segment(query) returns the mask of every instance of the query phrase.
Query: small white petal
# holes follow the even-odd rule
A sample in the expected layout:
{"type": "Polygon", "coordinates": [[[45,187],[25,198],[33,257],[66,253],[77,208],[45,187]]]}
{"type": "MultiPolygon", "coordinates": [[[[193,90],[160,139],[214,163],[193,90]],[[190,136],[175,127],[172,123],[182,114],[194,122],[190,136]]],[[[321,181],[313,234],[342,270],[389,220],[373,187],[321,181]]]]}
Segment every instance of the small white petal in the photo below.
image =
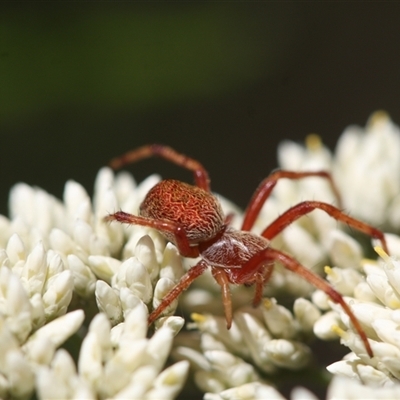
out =
{"type": "Polygon", "coordinates": [[[118,348],[111,359],[106,364],[104,367],[104,373],[102,381],[98,383],[100,384],[99,391],[105,396],[112,396],[119,391],[129,383],[132,372],[136,370],[141,365],[143,365],[143,358],[147,345],[147,339],[142,339],[134,342],[125,342],[124,345],[118,348]]]}
{"type": "Polygon", "coordinates": [[[330,309],[330,304],[329,306],[330,299],[328,295],[324,292],[321,290],[316,290],[311,294],[312,301],[318,308],[325,311],[330,309]]]}
{"type": "Polygon", "coordinates": [[[123,326],[123,330],[120,339],[119,337],[119,342],[123,344],[124,341],[131,342],[137,340],[143,339],[147,336],[148,325],[147,320],[148,314],[146,306],[140,301],[135,307],[130,310],[126,317],[125,322],[120,326],[123,326]]]}
{"type": "Polygon", "coordinates": [[[271,299],[265,299],[261,308],[265,323],[273,336],[287,339],[294,338],[297,334],[297,328],[293,317],[289,310],[282,306],[277,304],[277,300],[273,298],[271,299]]]}
{"type": "Polygon", "coordinates": [[[373,274],[369,274],[366,279],[371,289],[377,298],[384,304],[392,308],[396,308],[400,307],[400,299],[396,295],[393,290],[393,289],[389,284],[387,277],[383,277],[379,275],[373,274]]]}
{"type": "Polygon", "coordinates": [[[18,277],[12,271],[5,267],[0,267],[0,294],[2,295],[0,298],[0,312],[2,312],[6,319],[8,327],[19,340],[21,343],[25,341],[32,329],[31,310],[31,306],[27,295],[18,277]]]}
{"type": "Polygon", "coordinates": [[[148,345],[146,351],[146,363],[154,366],[159,372],[166,361],[171,349],[173,340],[173,332],[167,327],[163,326],[162,328],[158,329],[155,333],[149,340],[148,345]]]}
{"type": "Polygon", "coordinates": [[[96,301],[99,310],[105,313],[113,325],[115,325],[122,321],[123,314],[121,302],[116,292],[105,282],[99,279],[96,283],[96,287],[95,291],[96,301]]]}
{"type": "Polygon", "coordinates": [[[19,344],[17,340],[8,327],[4,318],[0,315],[0,371],[4,373],[6,370],[6,356],[9,351],[19,351],[19,344]]]}
{"type": "Polygon", "coordinates": [[[204,353],[206,357],[211,364],[213,369],[216,373],[229,387],[239,386],[249,382],[257,381],[259,378],[253,365],[245,362],[241,359],[227,352],[215,350],[216,351],[208,351],[204,353]]]}
{"type": "MultiPolygon", "coordinates": [[[[248,350],[256,365],[262,370],[267,373],[273,373],[276,369],[274,365],[271,361],[268,354],[265,350],[265,344],[272,339],[271,335],[263,325],[260,320],[256,318],[251,314],[238,311],[235,314],[235,320],[242,333],[246,346],[242,347],[248,350]]],[[[247,352],[240,350],[240,354],[244,356],[248,356],[247,352]]]]}
{"type": "Polygon", "coordinates": [[[97,277],[104,280],[108,283],[110,283],[112,277],[118,270],[122,262],[112,257],[103,256],[99,255],[95,256],[96,255],[92,255],[88,257],[89,266],[97,277]]]}
{"type": "MultiPolygon", "coordinates": [[[[153,308],[156,309],[163,299],[175,286],[175,282],[167,278],[160,278],[157,282],[154,291],[153,304],[153,308]]],[[[165,310],[162,314],[172,314],[176,308],[178,303],[178,299],[175,299],[165,310]]]]}
{"type": "Polygon", "coordinates": [[[9,390],[11,396],[22,397],[29,396],[32,391],[34,387],[34,374],[28,362],[25,358],[21,351],[17,350],[13,350],[8,352],[6,357],[7,371],[7,375],[10,387],[9,390]]]}
{"type": "Polygon", "coordinates": [[[82,262],[76,255],[72,254],[67,256],[68,264],[70,269],[72,273],[74,284],[74,289],[79,296],[86,298],[92,295],[94,292],[96,284],[96,278],[94,274],[89,267],[82,262]]]}
{"type": "Polygon", "coordinates": [[[24,244],[20,238],[17,234],[13,234],[10,238],[7,244],[6,251],[11,264],[15,265],[18,261],[27,259],[26,258],[26,250],[24,244]]]}
{"type": "Polygon", "coordinates": [[[297,370],[302,368],[310,362],[311,356],[311,351],[308,346],[304,345],[303,343],[281,339],[276,339],[270,341],[266,343],[265,348],[269,355],[271,359],[277,366],[287,368],[293,370],[297,370]]]}
{"type": "Polygon", "coordinates": [[[46,253],[42,243],[41,242],[36,245],[32,251],[28,256],[21,275],[21,281],[26,282],[24,286],[27,290],[28,294],[31,296],[35,293],[41,293],[45,282],[47,271],[46,253]]]}
{"type": "Polygon", "coordinates": [[[340,324],[340,318],[336,312],[330,311],[321,316],[315,323],[313,330],[315,335],[319,338],[325,340],[332,340],[337,339],[337,334],[333,331],[332,327],[340,324]]]}
{"type": "Polygon", "coordinates": [[[73,279],[71,271],[65,270],[53,278],[46,291],[43,296],[43,301],[45,308],[45,313],[48,318],[57,316],[65,314],[72,298],[73,290],[73,279]]]}
{"type": "Polygon", "coordinates": [[[49,338],[45,337],[39,337],[34,340],[27,343],[23,348],[29,360],[37,364],[42,365],[49,365],[52,360],[55,353],[56,348],[53,342],[49,338]]]}
{"type": "MultiPolygon", "coordinates": [[[[64,189],[63,197],[66,209],[67,212],[72,219],[81,218],[85,215],[82,212],[82,205],[90,204],[90,199],[86,191],[82,185],[72,180],[66,182],[64,189]]],[[[88,215],[87,217],[82,219],[89,223],[88,215]]]]}
{"type": "Polygon", "coordinates": [[[127,316],[131,311],[133,309],[139,305],[139,304],[143,304],[142,300],[137,296],[131,292],[128,288],[121,288],[119,294],[121,303],[122,311],[123,309],[124,318],[128,317],[127,316]]]}
{"type": "Polygon", "coordinates": [[[40,294],[36,293],[31,297],[30,301],[31,307],[31,311],[32,325],[34,329],[37,329],[45,324],[46,320],[46,317],[43,303],[42,298],[40,294]]]}
{"type": "Polygon", "coordinates": [[[146,303],[150,302],[152,295],[152,287],[149,274],[147,270],[137,259],[132,257],[122,263],[119,268],[112,280],[113,286],[118,289],[124,288],[128,288],[133,294],[141,299],[146,303]]]}
{"type": "Polygon", "coordinates": [[[293,307],[293,311],[296,319],[299,323],[301,327],[304,332],[312,332],[315,322],[321,317],[321,313],[315,305],[308,300],[300,298],[295,300],[293,307]]]}
{"type": "Polygon", "coordinates": [[[332,285],[335,289],[343,295],[351,296],[353,294],[354,288],[356,285],[363,281],[363,278],[359,272],[354,269],[348,268],[340,268],[336,267],[332,268],[328,267],[325,267],[325,271],[327,274],[327,279],[332,285]]]}
{"type": "Polygon", "coordinates": [[[182,259],[176,247],[170,243],[168,243],[164,250],[162,264],[161,262],[160,278],[167,278],[172,280],[176,282],[180,279],[185,272],[182,265],[182,259]]]}
{"type": "Polygon", "coordinates": [[[78,362],[78,368],[80,376],[89,384],[94,387],[98,387],[101,383],[103,376],[103,364],[102,366],[103,357],[101,344],[99,338],[95,332],[89,332],[84,339],[81,346],[80,354],[78,362]]]}
{"type": "Polygon", "coordinates": [[[186,380],[189,368],[189,363],[186,361],[181,361],[171,366],[158,375],[154,382],[154,389],[150,390],[146,395],[145,398],[150,400],[169,399],[174,399],[179,392],[182,388],[186,380]]]}
{"type": "Polygon", "coordinates": [[[372,325],[380,339],[385,342],[390,343],[396,346],[400,349],[400,336],[399,325],[395,322],[388,319],[375,319],[372,323],[372,325]]]}
{"type": "Polygon", "coordinates": [[[336,229],[331,231],[329,237],[329,255],[334,265],[343,268],[359,268],[363,254],[361,245],[354,239],[344,232],[336,229]]]}
{"type": "Polygon", "coordinates": [[[234,320],[230,329],[227,331],[226,325],[226,321],[224,317],[218,317],[213,315],[207,314],[199,314],[193,313],[191,317],[195,323],[189,325],[188,328],[196,327],[202,332],[206,332],[214,336],[216,340],[220,341],[229,349],[236,351],[236,349],[245,348],[245,343],[241,332],[238,326],[234,320]]]}
{"type": "Polygon", "coordinates": [[[180,361],[183,360],[189,361],[192,369],[197,370],[211,371],[211,365],[210,363],[201,352],[189,347],[180,346],[174,348],[172,352],[173,358],[180,361]]]}
{"type": "Polygon", "coordinates": [[[144,235],[137,243],[135,249],[135,255],[138,260],[144,265],[150,276],[150,280],[153,282],[158,275],[159,271],[159,265],[156,256],[154,243],[149,235],[144,235]]]}
{"type": "Polygon", "coordinates": [[[296,387],[292,390],[290,399],[293,400],[318,400],[318,398],[310,391],[302,387],[296,387]]]}
{"type": "Polygon", "coordinates": [[[35,332],[34,334],[30,336],[27,343],[36,339],[37,338],[47,338],[53,342],[56,347],[59,347],[69,337],[77,331],[83,322],[84,318],[84,312],[81,310],[75,310],[64,315],[48,323],[35,332]]]}

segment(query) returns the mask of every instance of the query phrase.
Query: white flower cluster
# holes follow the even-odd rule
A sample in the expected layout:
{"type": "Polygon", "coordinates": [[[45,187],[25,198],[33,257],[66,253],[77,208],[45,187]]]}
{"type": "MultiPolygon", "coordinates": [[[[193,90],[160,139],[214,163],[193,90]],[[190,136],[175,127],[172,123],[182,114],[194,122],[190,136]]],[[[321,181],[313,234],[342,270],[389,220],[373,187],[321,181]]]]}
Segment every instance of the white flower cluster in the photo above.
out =
{"type": "MultiPolygon", "coordinates": [[[[34,390],[40,398],[132,398],[143,399],[174,398],[186,380],[187,362],[178,363],[161,372],[170,351],[173,337],[182,327],[183,319],[179,317],[164,317],[162,326],[151,339],[147,339],[147,305],[156,306],[184,272],[181,259],[174,246],[169,244],[156,232],[138,227],[127,228],[119,224],[106,224],[103,219],[108,213],[121,208],[135,213],[142,198],[159,179],[154,175],[137,187],[130,175],[120,174],[115,178],[111,170],[103,168],[97,177],[93,204],[81,185],[71,181],[66,184],[63,203],[42,190],[18,183],[12,190],[10,200],[10,219],[0,215],[0,397],[28,398],[34,390]],[[82,336],[88,330],[81,347],[77,370],[70,355],[64,349],[58,349],[69,337],[77,332],[82,336]],[[95,316],[88,328],[83,325],[85,314],[81,308],[86,302],[86,317],[90,319],[95,301],[101,313],[95,316]]],[[[169,311],[174,311],[175,303],[169,311]]]]}
{"type": "MultiPolygon", "coordinates": [[[[0,398],[28,398],[34,393],[38,399],[79,398],[91,399],[120,398],[143,399],[174,399],[185,383],[190,363],[196,385],[204,392],[206,400],[283,398],[267,378],[279,370],[298,370],[308,365],[313,354],[306,343],[315,335],[324,340],[339,338],[353,352],[327,368],[335,375],[327,394],[329,399],[400,398],[400,286],[399,263],[394,256],[400,255],[400,217],[400,132],[385,113],[375,113],[365,129],[350,127],[344,133],[334,154],[324,147],[317,136],[310,135],[305,147],[289,142],[282,143],[279,153],[280,168],[299,171],[322,170],[332,171],[342,199],[337,199],[328,182],[322,178],[280,181],[262,210],[254,230],[259,232],[287,208],[305,200],[319,200],[341,206],[353,216],[394,232],[386,235],[390,252],[390,257],[375,242],[379,260],[365,260],[363,246],[320,209],[295,222],[274,239],[271,245],[290,253],[303,264],[320,273],[328,259],[333,266],[324,268],[328,280],[345,298],[368,336],[374,355],[369,359],[363,343],[351,325],[347,314],[324,293],[314,288],[300,277],[277,266],[265,293],[269,295],[257,309],[248,307],[252,292],[243,287],[232,288],[235,310],[232,328],[228,331],[223,317],[217,316],[221,309],[219,288],[206,273],[194,283],[180,301],[184,310],[192,312],[193,322],[187,326],[196,330],[177,335],[184,323],[181,317],[165,316],[156,321],[157,331],[149,338],[147,323],[148,308],[155,308],[195,260],[182,260],[176,249],[157,232],[147,228],[104,222],[104,216],[120,209],[135,214],[142,199],[159,178],[153,175],[137,186],[130,174],[121,173],[115,176],[108,168],[101,169],[96,180],[93,202],[80,184],[71,181],[66,184],[62,203],[42,190],[20,183],[12,189],[10,197],[10,219],[0,215],[0,398]],[[280,305],[273,296],[282,292],[310,298],[297,298],[291,311],[280,305]],[[82,341],[76,361],[61,345],[72,336],[82,341]],[[177,363],[165,367],[170,353],[177,363]]],[[[295,388],[290,398],[315,400],[315,395],[302,388],[295,388]]],[[[221,198],[225,211],[239,213],[233,205],[221,198]]],[[[177,305],[176,300],[165,313],[172,316],[177,305]]]]}

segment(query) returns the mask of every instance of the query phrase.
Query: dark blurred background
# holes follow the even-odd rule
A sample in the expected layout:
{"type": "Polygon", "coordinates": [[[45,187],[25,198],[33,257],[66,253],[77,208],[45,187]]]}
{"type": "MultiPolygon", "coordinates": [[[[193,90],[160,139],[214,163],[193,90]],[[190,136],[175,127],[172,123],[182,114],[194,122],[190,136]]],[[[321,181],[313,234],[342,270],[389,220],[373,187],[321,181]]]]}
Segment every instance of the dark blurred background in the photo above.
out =
{"type": "MultiPolygon", "coordinates": [[[[244,207],[255,187],[276,165],[276,146],[283,138],[301,142],[308,133],[319,133],[331,149],[344,128],[350,124],[364,125],[372,111],[383,108],[399,123],[400,55],[399,2],[240,2],[104,3],[40,3],[2,2],[0,6],[0,124],[1,146],[0,169],[0,212],[6,214],[8,191],[15,182],[22,181],[39,186],[61,197],[65,180],[72,179],[79,181],[91,192],[96,173],[110,158],[144,143],[162,142],[202,161],[210,172],[213,189],[244,207]]],[[[191,175],[158,160],[134,165],[130,169],[139,180],[156,171],[168,177],[192,180],[191,175]]]]}

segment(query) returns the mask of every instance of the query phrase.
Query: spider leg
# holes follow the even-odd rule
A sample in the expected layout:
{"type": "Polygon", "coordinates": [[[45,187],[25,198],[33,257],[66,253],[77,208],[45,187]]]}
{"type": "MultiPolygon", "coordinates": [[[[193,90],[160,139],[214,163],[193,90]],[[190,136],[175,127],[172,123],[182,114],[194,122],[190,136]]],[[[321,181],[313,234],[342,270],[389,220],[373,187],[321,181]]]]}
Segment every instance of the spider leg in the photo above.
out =
{"type": "Polygon", "coordinates": [[[262,268],[258,269],[256,273],[255,284],[255,295],[253,301],[253,306],[256,307],[260,304],[263,296],[263,289],[265,285],[269,280],[272,274],[274,268],[274,264],[272,263],[270,264],[264,265],[262,268]]]}
{"type": "Polygon", "coordinates": [[[146,226],[164,232],[170,233],[174,236],[176,245],[181,255],[187,257],[194,258],[199,256],[198,246],[190,246],[186,232],[181,225],[175,222],[167,220],[158,220],[130,214],[122,211],[119,211],[113,214],[110,214],[103,219],[106,221],[116,221],[128,224],[146,226]]]}
{"type": "Polygon", "coordinates": [[[159,144],[152,144],[150,145],[146,145],[128,152],[111,160],[109,164],[113,169],[118,169],[128,164],[133,163],[146,158],[157,156],[165,159],[181,167],[193,172],[196,185],[201,188],[209,192],[210,190],[210,180],[207,172],[201,163],[196,160],[179,153],[170,147],[159,144]]]}
{"type": "Polygon", "coordinates": [[[244,218],[241,230],[249,231],[253,226],[259,214],[262,207],[268,198],[279,179],[285,178],[295,180],[310,177],[320,177],[327,180],[333,192],[340,205],[340,195],[336,186],[330,173],[326,171],[312,171],[304,172],[281,170],[277,170],[262,181],[254,193],[246,209],[244,218]]]}
{"type": "Polygon", "coordinates": [[[156,309],[152,311],[148,318],[148,325],[152,324],[173,301],[180,296],[182,292],[186,290],[196,278],[200,276],[209,266],[203,261],[201,261],[192,267],[183,275],[179,281],[171,291],[163,298],[161,302],[156,309]]]}
{"type": "Polygon", "coordinates": [[[227,329],[231,328],[233,316],[232,318],[232,306],[231,295],[229,285],[229,281],[228,277],[224,268],[218,267],[212,267],[212,274],[217,282],[221,287],[222,297],[224,308],[225,317],[227,322],[227,329]]]}
{"type": "Polygon", "coordinates": [[[358,320],[355,316],[350,308],[344,300],[341,294],[333,288],[323,279],[302,265],[292,257],[274,248],[268,247],[255,255],[249,260],[246,263],[235,275],[233,282],[239,284],[248,282],[254,280],[254,274],[259,270],[260,266],[268,262],[274,262],[279,261],[284,267],[300,276],[317,288],[323,291],[331,298],[333,302],[338,303],[343,309],[349,317],[355,329],[363,342],[369,356],[373,358],[373,353],[365,333],[358,320]]]}
{"type": "Polygon", "coordinates": [[[389,255],[388,247],[383,232],[366,223],[351,217],[336,207],[327,203],[316,201],[304,201],[290,208],[277,218],[262,232],[261,236],[262,236],[270,240],[275,237],[285,228],[296,220],[316,209],[319,209],[324,211],[336,220],[346,224],[353,228],[374,238],[379,239],[385,252],[389,255]]]}

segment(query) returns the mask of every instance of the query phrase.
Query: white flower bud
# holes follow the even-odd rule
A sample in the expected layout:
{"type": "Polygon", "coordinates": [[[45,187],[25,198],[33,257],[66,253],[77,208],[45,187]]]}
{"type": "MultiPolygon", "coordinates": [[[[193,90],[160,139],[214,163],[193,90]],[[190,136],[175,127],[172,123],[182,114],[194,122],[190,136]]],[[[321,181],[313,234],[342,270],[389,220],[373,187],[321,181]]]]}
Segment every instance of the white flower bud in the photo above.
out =
{"type": "Polygon", "coordinates": [[[302,387],[296,387],[292,390],[290,399],[293,400],[318,400],[318,399],[313,393],[306,389],[302,387]]]}
{"type": "Polygon", "coordinates": [[[332,340],[337,339],[337,335],[332,329],[333,326],[340,324],[340,318],[336,312],[330,311],[321,316],[315,323],[313,330],[315,335],[319,338],[325,340],[332,340]]]}
{"type": "Polygon", "coordinates": [[[158,275],[159,271],[159,265],[157,261],[154,243],[149,235],[144,235],[137,243],[135,249],[135,255],[139,262],[144,265],[150,277],[151,282],[154,282],[158,275]]]}
{"type": "MultiPolygon", "coordinates": [[[[175,286],[175,282],[168,278],[160,278],[157,282],[154,290],[153,305],[153,309],[157,308],[163,299],[175,286]]],[[[175,299],[163,312],[164,315],[168,314],[172,314],[176,308],[178,303],[178,299],[175,299]]]]}
{"type": "Polygon", "coordinates": [[[181,361],[169,367],[157,376],[154,382],[154,389],[150,390],[146,395],[145,398],[150,400],[167,399],[174,399],[179,392],[182,388],[186,380],[189,368],[189,363],[186,361],[181,361]]]}
{"type": "Polygon", "coordinates": [[[70,180],[65,183],[63,198],[67,214],[73,221],[79,218],[80,219],[90,224],[91,210],[90,203],[90,199],[86,191],[82,185],[72,180],[70,180]]]}
{"type": "Polygon", "coordinates": [[[67,339],[78,330],[82,323],[84,319],[84,314],[82,310],[75,310],[53,320],[37,330],[34,334],[30,336],[27,342],[33,341],[40,338],[46,338],[52,341],[56,347],[58,347],[65,342],[66,338],[67,339]]]}
{"type": "Polygon", "coordinates": [[[150,302],[152,295],[152,286],[149,274],[147,270],[137,259],[132,257],[122,263],[114,277],[112,281],[115,288],[127,288],[136,296],[143,300],[142,301],[146,303],[150,302]]]}
{"type": "Polygon", "coordinates": [[[361,261],[363,254],[362,248],[360,244],[346,233],[337,229],[334,230],[329,233],[329,247],[328,252],[333,264],[341,268],[355,268],[360,269],[361,261]]]}
{"type": "Polygon", "coordinates": [[[28,362],[25,358],[23,354],[20,350],[12,350],[7,352],[6,359],[7,370],[6,373],[10,387],[9,388],[9,393],[14,397],[22,397],[29,396],[32,391],[34,387],[35,380],[33,372],[28,362]]]}
{"type": "Polygon", "coordinates": [[[28,256],[25,264],[22,271],[21,276],[21,281],[30,297],[35,293],[42,293],[42,292],[46,278],[47,270],[47,266],[46,253],[44,248],[42,242],[39,242],[34,248],[28,256]]]}
{"type": "Polygon", "coordinates": [[[205,315],[193,313],[191,317],[195,323],[189,325],[189,328],[197,327],[201,332],[206,332],[214,336],[218,340],[222,342],[227,348],[233,350],[240,349],[245,347],[245,345],[242,334],[234,319],[231,328],[227,331],[226,324],[226,319],[223,317],[219,317],[208,314],[205,315]]]}
{"type": "Polygon", "coordinates": [[[56,316],[62,315],[66,313],[68,305],[69,305],[72,297],[73,289],[73,279],[71,271],[65,270],[56,276],[50,281],[48,283],[46,292],[43,295],[43,302],[45,309],[45,313],[48,318],[53,318],[56,316]]]}
{"type": "Polygon", "coordinates": [[[293,311],[296,319],[300,324],[301,328],[304,332],[308,333],[313,331],[313,327],[315,323],[320,317],[321,313],[317,307],[312,303],[310,301],[303,298],[299,298],[295,300],[293,307],[293,311]]]}
{"type": "Polygon", "coordinates": [[[80,355],[78,363],[78,368],[80,376],[91,386],[96,387],[100,385],[103,378],[103,367],[102,363],[103,359],[102,349],[99,337],[97,336],[96,332],[90,331],[85,337],[83,341],[81,346],[80,355]]]}
{"type": "Polygon", "coordinates": [[[127,288],[121,288],[119,292],[122,310],[123,310],[124,318],[128,317],[127,316],[131,311],[133,309],[138,306],[138,305],[143,303],[142,301],[137,295],[133,294],[131,290],[127,288]]]}
{"type": "Polygon", "coordinates": [[[289,369],[293,370],[297,370],[302,368],[310,362],[311,356],[311,351],[309,347],[299,342],[291,341],[283,339],[275,339],[270,341],[265,344],[265,350],[268,354],[271,360],[275,365],[289,369]]]}
{"type": "Polygon", "coordinates": [[[333,268],[325,267],[325,271],[327,275],[327,279],[332,285],[335,289],[343,295],[349,296],[353,294],[354,288],[358,283],[362,282],[363,278],[360,273],[353,269],[347,268],[344,269],[335,267],[333,268]]]}
{"type": "Polygon", "coordinates": [[[227,352],[215,350],[213,351],[205,351],[205,356],[211,364],[213,369],[224,383],[225,382],[228,387],[238,386],[242,384],[258,380],[257,374],[253,366],[245,362],[240,358],[233,355],[227,352]]]}
{"type": "Polygon", "coordinates": [[[113,276],[118,270],[122,262],[112,257],[102,256],[101,255],[97,256],[93,255],[88,257],[89,266],[96,276],[101,279],[109,283],[110,283],[113,276]]]}
{"type": "Polygon", "coordinates": [[[148,345],[146,351],[146,358],[143,360],[148,364],[153,365],[159,372],[165,363],[170,352],[172,346],[173,336],[172,332],[168,327],[163,326],[162,328],[158,329],[155,333],[149,340],[148,345]]]}
{"type": "Polygon", "coordinates": [[[10,238],[7,244],[6,251],[7,254],[11,264],[13,265],[17,263],[18,261],[27,259],[26,258],[26,250],[24,244],[20,238],[17,234],[13,234],[10,238]]]}
{"type": "Polygon", "coordinates": [[[185,272],[182,265],[182,259],[176,247],[170,243],[168,243],[165,248],[161,265],[160,274],[160,278],[167,278],[172,280],[176,282],[182,277],[185,272]]]}
{"type": "Polygon", "coordinates": [[[265,350],[265,344],[272,339],[271,335],[259,319],[250,314],[239,311],[235,313],[235,320],[242,333],[244,341],[246,345],[243,349],[248,349],[248,352],[241,349],[240,354],[247,358],[249,354],[258,367],[266,373],[270,373],[274,372],[276,368],[270,359],[268,354],[265,350]]]}
{"type": "Polygon", "coordinates": [[[50,365],[56,350],[54,343],[47,337],[39,337],[34,340],[28,342],[22,347],[28,359],[33,362],[40,365],[50,365]]]}
{"type": "Polygon", "coordinates": [[[31,306],[27,295],[18,277],[10,270],[6,267],[0,267],[0,311],[4,316],[7,322],[8,327],[21,343],[25,341],[32,329],[31,310],[31,306]]]}
{"type": "Polygon", "coordinates": [[[113,325],[114,325],[122,321],[123,314],[121,302],[119,298],[117,293],[105,282],[101,280],[97,280],[96,285],[95,293],[97,306],[98,306],[99,310],[105,313],[113,325]]]}
{"type": "Polygon", "coordinates": [[[32,326],[35,330],[44,325],[46,321],[46,317],[43,303],[42,298],[40,294],[36,293],[31,297],[30,302],[31,306],[31,310],[32,326]]]}
{"type": "Polygon", "coordinates": [[[68,264],[70,269],[72,273],[74,285],[74,290],[82,297],[87,298],[93,294],[95,290],[96,282],[96,278],[94,274],[89,267],[82,262],[76,255],[72,254],[67,256],[68,264]]]}
{"type": "MultiPolygon", "coordinates": [[[[136,306],[132,308],[125,318],[125,322],[121,326],[123,327],[119,341],[122,345],[126,341],[131,342],[145,338],[147,334],[148,326],[147,320],[148,314],[147,307],[142,303],[144,302],[139,302],[136,306]]],[[[115,329],[113,327],[112,331],[115,329]]]]}
{"type": "Polygon", "coordinates": [[[265,323],[270,331],[274,337],[285,338],[289,339],[296,337],[297,333],[297,325],[292,315],[289,310],[282,306],[277,304],[277,300],[273,298],[271,299],[265,299],[261,308],[265,323]]]}

